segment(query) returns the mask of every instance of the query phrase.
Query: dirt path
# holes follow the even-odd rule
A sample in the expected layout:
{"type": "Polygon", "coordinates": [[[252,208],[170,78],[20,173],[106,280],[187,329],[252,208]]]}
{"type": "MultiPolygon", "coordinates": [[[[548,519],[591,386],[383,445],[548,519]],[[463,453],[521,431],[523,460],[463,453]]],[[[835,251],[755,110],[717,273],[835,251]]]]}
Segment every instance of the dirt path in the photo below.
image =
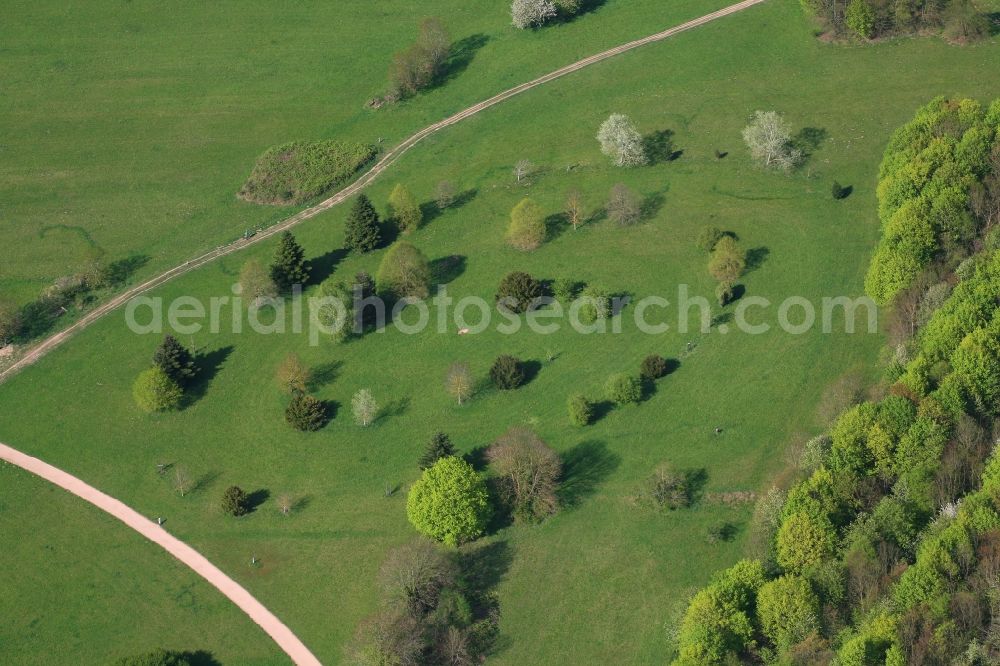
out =
{"type": "Polygon", "coordinates": [[[642,46],[666,39],[672,36],[764,2],[764,0],[746,0],[653,35],[624,44],[568,65],[528,82],[509,89],[425,128],[414,134],[390,150],[356,181],[327,199],[288,218],[248,239],[243,239],[211,251],[164,272],[126,291],[91,311],[66,329],[51,336],[30,349],[19,359],[0,373],[0,383],[33,363],[77,332],[85,328],[134,297],[149,291],[172,279],[223,256],[231,254],[272,237],[339,204],[360,191],[411,148],[429,135],[478,113],[523,92],[591,65],[642,46]]]}
{"type": "Polygon", "coordinates": [[[83,499],[116,518],[151,541],[163,548],[207,581],[234,603],[265,631],[296,664],[315,666],[321,664],[305,645],[273,614],[240,585],[225,574],[194,549],[170,534],[155,522],[144,517],[126,505],[67,473],[36,458],[27,455],[0,443],[0,458],[9,462],[50,482],[83,499]]]}

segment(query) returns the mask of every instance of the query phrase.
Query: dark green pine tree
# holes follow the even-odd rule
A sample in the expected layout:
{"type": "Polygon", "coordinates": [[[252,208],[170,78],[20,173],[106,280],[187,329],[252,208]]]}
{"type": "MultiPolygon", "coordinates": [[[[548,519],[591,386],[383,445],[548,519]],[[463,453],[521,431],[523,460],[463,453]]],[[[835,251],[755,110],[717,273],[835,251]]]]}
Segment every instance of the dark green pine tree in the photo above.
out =
{"type": "Polygon", "coordinates": [[[452,444],[448,435],[438,432],[433,435],[420,459],[419,463],[420,469],[427,469],[433,466],[439,459],[450,456],[456,455],[456,450],[452,444]]]}
{"type": "Polygon", "coordinates": [[[271,278],[280,291],[286,292],[291,289],[292,285],[298,284],[303,285],[309,280],[310,268],[304,257],[304,251],[290,232],[286,231],[281,236],[275,256],[270,268],[271,278]]]}
{"type": "Polygon", "coordinates": [[[285,413],[286,421],[294,428],[301,431],[317,431],[325,425],[327,418],[326,408],[321,401],[301,391],[296,390],[291,401],[287,407],[285,413]]]}
{"type": "Polygon", "coordinates": [[[174,381],[179,385],[183,386],[197,374],[197,370],[192,353],[177,341],[172,335],[167,334],[153,355],[153,363],[158,366],[174,381]]]}
{"type": "Polygon", "coordinates": [[[371,251],[377,247],[381,240],[380,223],[377,212],[369,199],[365,194],[360,194],[353,203],[347,219],[345,230],[345,245],[348,250],[363,253],[371,251]]]}

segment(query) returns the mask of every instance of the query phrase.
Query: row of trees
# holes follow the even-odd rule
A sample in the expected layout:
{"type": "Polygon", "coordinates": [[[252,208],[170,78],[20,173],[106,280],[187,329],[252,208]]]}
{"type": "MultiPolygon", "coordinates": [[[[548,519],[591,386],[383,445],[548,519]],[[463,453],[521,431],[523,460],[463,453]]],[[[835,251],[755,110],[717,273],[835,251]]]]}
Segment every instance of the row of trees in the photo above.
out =
{"type": "Polygon", "coordinates": [[[950,663],[958,655],[965,655],[962,664],[991,663],[1000,657],[1000,601],[995,594],[996,573],[1000,566],[1000,456],[991,457],[991,430],[996,431],[1000,397],[1000,255],[990,251],[977,256],[954,289],[944,295],[917,333],[912,358],[890,372],[891,387],[881,400],[854,405],[838,418],[827,436],[814,439],[805,447],[800,462],[802,478],[785,493],[775,489],[761,498],[754,516],[753,541],[756,557],[722,573],[692,600],[681,627],[679,664],[724,663],[727,659],[776,661],[780,663],[827,663],[834,658],[844,665],[950,663]]]}
{"type": "Polygon", "coordinates": [[[0,295],[0,349],[10,343],[25,343],[46,333],[55,325],[58,319],[73,310],[81,310],[93,301],[95,292],[109,288],[119,287],[127,281],[134,271],[145,263],[147,257],[134,257],[108,263],[100,252],[95,251],[82,265],[78,272],[59,278],[41,292],[37,298],[22,305],[0,295]]]}
{"type": "Polygon", "coordinates": [[[746,252],[740,247],[735,235],[730,232],[724,232],[716,227],[706,227],[699,235],[698,246],[711,255],[708,266],[709,271],[719,283],[716,289],[716,296],[721,307],[725,306],[735,298],[736,282],[743,274],[746,269],[746,252]]]}
{"type": "Polygon", "coordinates": [[[971,0],[802,0],[803,7],[821,21],[826,28],[837,34],[849,34],[866,40],[899,35],[916,34],[940,31],[947,39],[957,42],[969,42],[988,36],[990,29],[988,18],[978,10],[971,0]]]}

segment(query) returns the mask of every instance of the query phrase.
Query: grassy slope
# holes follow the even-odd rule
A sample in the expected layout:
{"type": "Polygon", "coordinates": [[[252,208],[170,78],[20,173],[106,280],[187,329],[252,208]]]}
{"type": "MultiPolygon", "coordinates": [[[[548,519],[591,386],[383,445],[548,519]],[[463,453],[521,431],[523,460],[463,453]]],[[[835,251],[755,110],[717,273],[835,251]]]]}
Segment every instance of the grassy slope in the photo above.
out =
{"type": "MultiPolygon", "coordinates": [[[[777,468],[790,435],[814,427],[813,411],[824,383],[849,369],[870,364],[877,336],[708,336],[648,403],[612,414],[583,432],[565,425],[564,396],[581,389],[596,396],[609,373],[634,368],[649,351],[675,357],[695,335],[548,336],[403,336],[392,330],[340,347],[306,348],[303,339],[199,335],[195,342],[210,349],[234,346],[205,397],[181,414],[152,418],[137,415],[128,388],[157,342],[127,334],[119,314],[102,322],[10,383],[0,386],[2,414],[32,412],[0,421],[0,438],[59,464],[147,512],[166,513],[174,529],[257,593],[327,661],[335,661],[357,620],[373,608],[373,577],[387,548],[412,537],[400,497],[382,498],[384,483],[408,483],[416,477],[414,461],[429,432],[444,428],[465,451],[482,445],[513,423],[530,422],[555,447],[579,461],[570,477],[578,503],[540,528],[513,528],[493,537],[509,544],[510,563],[500,567],[504,639],[499,662],[653,661],[669,647],[664,624],[682,594],[740,555],[741,540],[711,547],[703,540],[707,524],[744,520],[747,511],[705,506],[663,517],[631,510],[625,498],[660,459],[708,470],[708,490],[759,488],[777,468]],[[284,426],[271,368],[292,348],[313,364],[340,362],[336,378],[319,392],[342,406],[335,422],[314,436],[298,436],[284,426]],[[459,409],[438,389],[448,363],[467,359],[481,376],[499,351],[542,361],[548,349],[560,354],[528,387],[507,396],[487,393],[459,409]],[[301,514],[285,519],[269,503],[241,521],[226,520],[215,511],[216,498],[230,481],[251,489],[306,493],[310,500],[301,514]],[[176,460],[213,480],[204,491],[180,500],[151,471],[159,460],[176,460]],[[369,431],[351,426],[347,404],[360,386],[369,386],[391,412],[369,431]],[[244,562],[249,551],[262,556],[266,567],[252,571],[244,562]],[[709,432],[719,422],[727,428],[721,439],[709,432]]],[[[889,132],[932,94],[955,92],[989,99],[1000,86],[993,45],[961,50],[928,40],[855,48],[824,46],[811,40],[795,3],[772,3],[532,92],[438,136],[406,157],[372,192],[379,202],[398,178],[426,196],[435,181],[446,176],[478,194],[467,205],[434,220],[412,238],[430,257],[466,255],[466,269],[449,285],[452,293],[489,295],[505,270],[523,267],[543,277],[575,276],[641,295],[686,281],[706,296],[713,288],[692,240],[707,222],[735,230],[749,247],[768,247],[768,259],[745,279],[750,293],[770,297],[857,294],[875,234],[874,169],[889,132]],[[604,223],[562,234],[532,255],[518,255],[501,245],[506,212],[524,191],[511,187],[508,166],[523,156],[549,168],[527,192],[552,209],[568,185],[581,185],[594,205],[617,179],[665,200],[654,221],[622,231],[604,223]],[[824,128],[830,137],[809,162],[814,179],[763,174],[749,168],[738,135],[745,118],[754,108],[779,108],[796,124],[824,128]],[[593,130],[611,109],[631,112],[644,130],[673,129],[683,157],[672,163],[630,172],[613,171],[596,152],[593,130]],[[831,179],[856,186],[852,198],[835,204],[828,194],[831,179]],[[715,147],[732,153],[720,162],[711,155],[715,147]],[[572,175],[563,166],[582,164],[572,175]]],[[[165,296],[224,294],[244,258],[237,256],[190,275],[162,290],[165,296]]],[[[336,210],[302,227],[299,235],[313,257],[339,248],[344,210],[336,210]]],[[[340,276],[375,267],[378,256],[348,259],[335,267],[340,276]]]]}
{"type": "Polygon", "coordinates": [[[8,2],[0,30],[0,123],[5,129],[0,156],[0,292],[19,300],[31,299],[54,278],[75,271],[91,248],[103,249],[111,260],[137,253],[152,257],[142,274],[148,275],[239,236],[245,229],[286,217],[290,209],[254,207],[234,197],[257,156],[271,145],[295,139],[335,138],[394,143],[427,124],[501,90],[605,48],[675,24],[724,5],[726,0],[614,1],[577,21],[536,33],[513,30],[504,4],[490,0],[413,3],[402,0],[313,2],[277,7],[268,2],[159,4],[143,0],[124,4],[8,2]],[[416,101],[376,113],[363,109],[366,100],[382,91],[391,54],[412,41],[421,16],[442,15],[454,41],[469,39],[478,45],[449,82],[416,101]]]}
{"type": "Polygon", "coordinates": [[[6,664],[106,664],[111,658],[147,651],[157,646],[180,650],[203,650],[224,663],[259,664],[287,664],[270,639],[215,589],[145,539],[118,526],[117,521],[51,485],[5,463],[0,463],[0,540],[4,545],[5,568],[0,605],[0,654],[6,664]]]}

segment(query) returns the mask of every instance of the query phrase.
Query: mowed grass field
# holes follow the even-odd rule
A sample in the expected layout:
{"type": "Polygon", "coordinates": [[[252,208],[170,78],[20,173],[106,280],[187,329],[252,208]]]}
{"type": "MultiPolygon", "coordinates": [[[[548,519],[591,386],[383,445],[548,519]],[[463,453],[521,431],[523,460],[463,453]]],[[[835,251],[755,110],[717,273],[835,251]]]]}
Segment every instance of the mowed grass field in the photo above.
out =
{"type": "Polygon", "coordinates": [[[6,664],[107,664],[112,658],[149,651],[153,645],[181,651],[203,651],[222,663],[259,664],[289,663],[262,630],[205,581],[155,546],[92,506],[7,463],[0,463],[0,529],[4,552],[4,581],[0,604],[0,655],[6,664]]]}
{"type": "Polygon", "coordinates": [[[5,127],[0,156],[0,295],[26,303],[56,278],[77,271],[94,251],[112,261],[136,254],[150,257],[135,279],[155,273],[290,214],[290,208],[259,208],[238,200],[235,195],[259,154],[270,146],[292,140],[338,138],[392,145],[424,126],[495,93],[603,49],[657,31],[726,5],[726,0],[636,0],[607,2],[572,22],[536,32],[514,30],[506,3],[486,0],[413,3],[402,0],[307,2],[278,6],[268,2],[158,4],[147,1],[75,4],[16,1],[5,4],[0,34],[0,126],[5,127]],[[421,17],[440,15],[457,46],[446,83],[413,102],[375,112],[363,107],[366,101],[385,90],[392,54],[413,43],[421,17]]]}
{"type": "MultiPolygon", "coordinates": [[[[509,527],[474,545],[493,574],[503,611],[497,663],[651,663],[669,655],[669,623],[689,591],[742,554],[749,510],[701,502],[689,510],[658,515],[635,508],[628,499],[659,461],[706,472],[705,491],[764,490],[793,440],[818,431],[816,409],[825,386],[846,372],[870,369],[881,340],[879,335],[770,332],[764,335],[678,333],[651,336],[635,331],[628,308],[621,335],[457,333],[406,336],[393,328],[344,344],[309,347],[304,336],[194,335],[194,343],[219,362],[202,398],[180,413],[151,417],[138,413],[129,391],[135,375],[146,367],[159,338],[131,334],[117,312],[0,388],[0,440],[57,464],[150,515],[167,515],[169,529],[198,548],[247,587],[294,629],[325,663],[336,663],[357,622],[376,608],[376,573],[387,550],[415,537],[404,516],[405,489],[418,475],[416,460],[431,432],[443,429],[465,453],[487,444],[513,424],[528,424],[566,457],[565,511],[541,525],[509,527]],[[580,390],[597,399],[609,373],[632,372],[649,352],[679,359],[690,341],[696,348],[642,405],[613,410],[592,427],[576,430],[566,422],[565,397],[580,390]],[[274,367],[291,350],[327,373],[317,395],[340,405],[333,422],[317,434],[295,434],[283,421],[284,399],[273,383],[274,367]],[[539,362],[538,376],[516,393],[484,391],[460,408],[443,392],[447,365],[466,360],[481,379],[500,352],[539,362]],[[231,482],[271,495],[252,515],[236,520],[219,515],[218,497],[231,482]],[[196,493],[180,499],[154,470],[157,462],[181,463],[205,483],[196,493]],[[375,426],[360,429],[350,421],[350,395],[369,387],[385,409],[375,426]],[[302,509],[287,517],[278,514],[272,499],[285,491],[304,497],[302,509]],[[725,521],[737,526],[733,541],[709,544],[706,530],[725,521]],[[385,485],[402,489],[385,498],[385,485]]],[[[735,232],[763,261],[743,279],[748,294],[771,298],[857,295],[877,231],[874,189],[876,166],[891,131],[936,93],[994,98],[1000,87],[996,44],[959,49],[934,40],[908,40],[867,47],[831,46],[814,41],[796,2],[773,2],[542,87],[437,135],[410,153],[370,189],[380,207],[394,182],[404,182],[426,202],[436,181],[446,177],[471,194],[467,203],[432,220],[409,238],[433,260],[462,256],[447,278],[450,294],[490,297],[503,273],[520,268],[543,278],[570,277],[640,296],[656,293],[673,300],[679,283],[710,299],[714,287],[694,239],[709,223],[735,232]],[[622,229],[602,220],[576,231],[562,229],[535,253],[519,254],[502,244],[508,210],[526,194],[557,213],[567,187],[580,187],[594,209],[619,180],[656,202],[655,212],[640,226],[622,229]],[[750,112],[775,108],[797,128],[820,128],[826,137],[800,172],[790,177],[752,168],[739,135],[750,112]],[[679,159],[636,170],[615,170],[597,150],[595,128],[613,110],[631,114],[643,132],[671,130],[679,159]],[[543,167],[528,186],[514,185],[510,166],[523,157],[543,167]],[[828,192],[833,178],[855,189],[848,199],[835,203],[828,192]]],[[[323,272],[345,277],[375,268],[382,253],[340,259],[345,209],[336,209],[300,227],[296,233],[323,272]]],[[[225,296],[246,258],[269,259],[273,244],[221,261],[166,285],[156,296],[225,296]]],[[[20,638],[13,649],[27,660],[46,654],[47,645],[20,638]]],[[[14,597],[24,609],[53,613],[41,596],[25,592],[14,597]]],[[[76,574],[51,572],[71,590],[83,585],[76,574]]],[[[162,642],[140,627],[135,630],[152,647],[162,642]]],[[[111,634],[92,638],[99,646],[114,641],[111,634]]],[[[774,325],[774,309],[759,316],[774,325]]],[[[120,595],[123,615],[131,595],[120,595]]]]}

